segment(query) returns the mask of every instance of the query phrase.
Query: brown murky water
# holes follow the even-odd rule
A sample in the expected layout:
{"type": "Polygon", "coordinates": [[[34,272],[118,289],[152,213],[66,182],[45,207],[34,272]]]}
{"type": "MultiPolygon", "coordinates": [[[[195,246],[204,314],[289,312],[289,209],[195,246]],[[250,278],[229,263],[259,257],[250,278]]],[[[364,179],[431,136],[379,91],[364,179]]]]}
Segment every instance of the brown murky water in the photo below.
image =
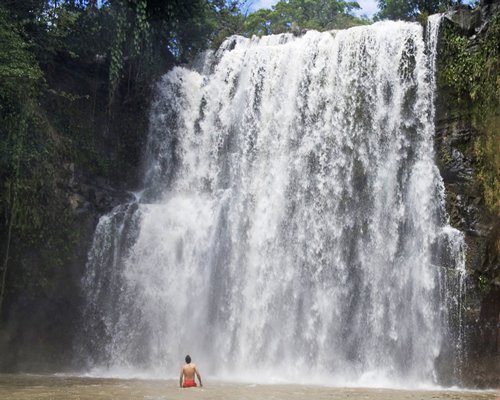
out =
{"type": "Polygon", "coordinates": [[[500,399],[493,391],[416,391],[358,388],[336,388],[302,385],[262,385],[238,383],[208,382],[203,388],[181,389],[177,387],[177,382],[172,380],[128,380],[49,376],[27,375],[0,375],[0,399],[19,400],[74,400],[115,399],[126,400],[130,399],[153,400],[173,400],[177,399],[198,400],[224,399],[251,400],[295,400],[304,399],[327,400],[462,400],[495,400],[500,399]]]}

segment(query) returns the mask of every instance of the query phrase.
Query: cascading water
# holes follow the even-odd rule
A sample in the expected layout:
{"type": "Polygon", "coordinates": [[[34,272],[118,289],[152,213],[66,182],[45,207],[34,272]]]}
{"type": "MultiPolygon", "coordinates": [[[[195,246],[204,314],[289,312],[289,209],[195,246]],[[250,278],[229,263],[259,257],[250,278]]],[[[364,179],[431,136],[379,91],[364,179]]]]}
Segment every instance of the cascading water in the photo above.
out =
{"type": "Polygon", "coordinates": [[[177,67],[162,78],[152,110],[145,190],[139,202],[118,207],[100,220],[89,257],[84,285],[87,298],[84,352],[89,355],[89,366],[114,372],[139,370],[150,376],[174,375],[185,354],[190,352],[206,373],[230,379],[316,381],[332,384],[412,384],[436,382],[435,360],[455,334],[449,328],[450,313],[457,311],[457,294],[446,270],[463,271],[463,235],[448,226],[443,205],[443,184],[433,158],[434,62],[439,17],[429,17],[427,44],[420,24],[387,22],[341,31],[319,33],[312,30],[300,38],[288,34],[257,38],[230,37],[198,72],[177,67]]]}

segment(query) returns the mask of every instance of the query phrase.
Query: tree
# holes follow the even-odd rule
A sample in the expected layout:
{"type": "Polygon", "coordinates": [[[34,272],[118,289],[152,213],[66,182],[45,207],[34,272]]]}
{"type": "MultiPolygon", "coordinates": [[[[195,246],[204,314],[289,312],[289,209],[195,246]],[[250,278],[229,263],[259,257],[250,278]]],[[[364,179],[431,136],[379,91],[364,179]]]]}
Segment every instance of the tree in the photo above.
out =
{"type": "Polygon", "coordinates": [[[366,23],[368,21],[357,18],[352,15],[352,11],[360,8],[359,4],[355,2],[336,0],[281,0],[270,10],[259,10],[255,13],[251,14],[246,18],[243,32],[249,36],[253,34],[259,35],[275,33],[290,32],[305,29],[313,29],[321,31],[345,28],[366,23]]]}
{"type": "Polygon", "coordinates": [[[450,0],[378,0],[378,3],[380,11],[375,17],[376,19],[409,20],[415,20],[419,14],[430,15],[446,9],[455,3],[454,1],[450,0]]]}
{"type": "Polygon", "coordinates": [[[376,16],[377,19],[387,19],[396,20],[401,19],[406,20],[411,19],[415,17],[418,10],[416,8],[414,1],[400,0],[379,0],[378,3],[380,11],[376,16]]]}
{"type": "Polygon", "coordinates": [[[222,0],[106,0],[28,0],[22,1],[0,0],[0,313],[18,296],[40,296],[50,285],[50,277],[62,272],[72,256],[72,247],[79,231],[74,226],[77,217],[68,202],[72,189],[68,189],[68,167],[106,179],[124,179],[119,171],[136,169],[147,130],[140,122],[128,129],[119,117],[131,115],[134,120],[147,119],[147,110],[154,81],[175,64],[191,60],[202,50],[237,30],[243,19],[237,2],[222,0]]]}
{"type": "Polygon", "coordinates": [[[29,153],[28,127],[31,116],[30,99],[38,93],[40,83],[42,79],[42,73],[28,47],[19,33],[15,25],[11,23],[7,14],[0,6],[0,136],[0,181],[2,185],[0,189],[0,224],[6,228],[0,235],[3,239],[1,252],[2,256],[0,275],[0,314],[5,295],[7,274],[9,269],[13,238],[16,230],[22,222],[21,220],[23,200],[20,195],[23,190],[25,182],[23,178],[25,162],[34,155],[29,153]]]}
{"type": "Polygon", "coordinates": [[[260,9],[255,12],[248,15],[244,22],[244,26],[243,31],[250,35],[254,34],[260,36],[272,34],[271,25],[271,19],[272,11],[269,9],[260,9]]]}

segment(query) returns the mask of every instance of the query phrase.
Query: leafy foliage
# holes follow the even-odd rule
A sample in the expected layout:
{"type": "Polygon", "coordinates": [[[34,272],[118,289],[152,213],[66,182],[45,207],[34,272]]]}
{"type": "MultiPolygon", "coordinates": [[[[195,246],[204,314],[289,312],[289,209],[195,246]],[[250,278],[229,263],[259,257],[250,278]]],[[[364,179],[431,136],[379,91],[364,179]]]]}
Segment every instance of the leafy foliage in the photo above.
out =
{"type": "Polygon", "coordinates": [[[75,225],[79,217],[71,209],[68,195],[68,164],[106,179],[124,180],[125,172],[137,170],[142,143],[145,139],[147,111],[152,82],[174,64],[192,59],[213,40],[222,40],[222,36],[233,33],[242,17],[237,4],[219,0],[165,1],[155,0],[112,0],[101,2],[93,0],[28,0],[20,2],[0,0],[0,314],[4,298],[22,294],[37,297],[56,282],[51,278],[60,267],[68,265],[78,236],[78,229],[75,225]]]}
{"type": "Polygon", "coordinates": [[[352,15],[352,11],[361,8],[357,2],[350,2],[335,0],[281,0],[274,6],[272,10],[259,10],[246,18],[243,31],[244,34],[249,36],[253,34],[259,35],[288,32],[299,32],[303,29],[313,29],[321,31],[344,28],[367,23],[367,21],[357,18],[352,15]]]}
{"type": "Polygon", "coordinates": [[[54,162],[52,150],[58,147],[49,133],[43,126],[35,100],[42,89],[43,75],[28,45],[23,39],[15,24],[10,21],[5,10],[0,9],[0,123],[1,130],[0,141],[0,180],[2,184],[0,188],[0,225],[7,228],[0,233],[2,239],[2,261],[0,273],[0,312],[6,289],[5,284],[8,270],[17,255],[31,246],[43,243],[48,249],[53,243],[54,235],[47,235],[48,228],[59,216],[60,207],[56,206],[54,162]]]}
{"type": "MultiPolygon", "coordinates": [[[[245,2],[236,0],[0,0],[0,313],[4,297],[31,296],[32,305],[45,296],[50,301],[59,296],[65,300],[62,287],[54,277],[68,266],[79,233],[78,217],[70,208],[67,197],[68,165],[110,181],[123,181],[128,177],[125,171],[137,170],[147,121],[141,125],[141,118],[146,119],[152,83],[172,65],[191,61],[204,49],[217,46],[230,34],[241,34],[247,36],[286,32],[298,33],[305,29],[330,30],[368,23],[351,13],[360,7],[356,2],[340,0],[280,0],[271,10],[261,10],[247,15],[241,10],[245,2]]],[[[473,110],[476,125],[483,133],[474,146],[479,172],[487,201],[491,208],[498,211],[500,197],[498,184],[499,156],[499,54],[500,25],[497,20],[489,26],[487,36],[472,50],[465,38],[456,33],[446,38],[449,64],[441,70],[443,83],[454,90],[462,105],[473,110]]],[[[446,0],[378,0],[382,10],[378,18],[413,19],[419,14],[435,12],[449,5],[446,0]]]]}
{"type": "Polygon", "coordinates": [[[500,79],[498,73],[500,69],[500,15],[497,14],[488,24],[485,32],[472,46],[468,37],[450,26],[445,27],[441,47],[443,54],[441,58],[447,62],[438,68],[439,84],[451,90],[459,108],[465,113],[470,114],[474,126],[480,134],[475,141],[473,151],[476,162],[478,180],[482,186],[487,206],[494,213],[500,213],[500,185],[499,181],[500,161],[500,88],[500,79]]]}
{"type": "Polygon", "coordinates": [[[430,15],[442,11],[456,3],[460,3],[460,1],[446,0],[378,0],[380,12],[376,15],[376,19],[407,20],[415,20],[420,15],[430,15]]]}

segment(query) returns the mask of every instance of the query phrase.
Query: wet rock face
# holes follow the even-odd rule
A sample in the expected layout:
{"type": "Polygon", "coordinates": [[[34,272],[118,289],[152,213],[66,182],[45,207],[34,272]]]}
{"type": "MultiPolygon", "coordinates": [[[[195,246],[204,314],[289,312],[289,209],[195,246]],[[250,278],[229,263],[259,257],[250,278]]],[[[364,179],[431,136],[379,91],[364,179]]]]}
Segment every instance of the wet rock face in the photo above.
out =
{"type": "Polygon", "coordinates": [[[468,126],[462,126],[448,122],[449,123],[441,125],[441,130],[438,134],[441,140],[439,144],[440,153],[443,155],[443,159],[440,160],[442,164],[442,170],[445,174],[443,176],[444,181],[449,184],[464,183],[473,183],[473,170],[471,156],[458,149],[469,145],[475,133],[472,127],[468,126]]]}
{"type": "Polygon", "coordinates": [[[471,236],[486,238],[490,235],[492,229],[489,215],[485,209],[483,195],[477,180],[472,151],[474,142],[477,132],[470,124],[470,122],[455,117],[453,118],[446,115],[445,105],[438,103],[438,118],[436,126],[436,146],[437,160],[446,189],[446,206],[452,225],[471,236]]]}
{"type": "Polygon", "coordinates": [[[467,7],[460,6],[453,10],[446,13],[445,18],[457,26],[463,31],[472,36],[480,31],[491,18],[496,13],[500,11],[500,1],[496,0],[481,0],[480,7],[473,9],[473,10],[467,7]]]}
{"type": "MultiPolygon", "coordinates": [[[[486,206],[483,192],[478,178],[477,161],[474,154],[474,145],[480,134],[474,126],[471,110],[461,105],[448,88],[440,86],[437,93],[435,146],[437,162],[445,185],[446,207],[452,225],[464,232],[467,248],[466,266],[469,273],[467,293],[464,303],[465,321],[467,334],[466,355],[463,367],[463,383],[468,386],[483,387],[499,387],[500,381],[500,218],[489,211],[486,206]]],[[[500,1],[482,1],[479,10],[460,9],[452,11],[446,15],[443,25],[451,24],[469,37],[470,49],[477,44],[477,38],[482,35],[491,17],[500,11],[500,1]]],[[[465,79],[470,78],[464,76],[457,79],[465,79]]],[[[446,63],[446,59],[439,62],[446,63]]]]}
{"type": "Polygon", "coordinates": [[[65,192],[70,209],[76,213],[92,213],[97,219],[102,215],[108,212],[117,205],[131,201],[134,197],[130,192],[114,187],[102,177],[94,177],[86,173],[74,170],[73,164],[70,164],[66,169],[68,173],[68,179],[61,185],[61,189],[65,192]]]}
{"type": "Polygon", "coordinates": [[[480,10],[481,16],[481,21],[486,21],[491,18],[494,14],[500,11],[500,1],[496,0],[482,0],[480,4],[481,4],[480,10]]]}
{"type": "Polygon", "coordinates": [[[467,342],[467,354],[463,369],[463,385],[475,387],[497,387],[500,383],[500,286],[490,278],[499,274],[497,250],[495,244],[498,233],[498,218],[494,218],[486,209],[482,192],[476,177],[472,152],[474,140],[478,133],[466,119],[466,116],[452,117],[447,114],[446,102],[442,102],[444,94],[438,92],[438,100],[435,143],[437,160],[445,186],[446,208],[452,225],[464,232],[467,249],[466,266],[469,273],[468,290],[464,305],[467,342]]]}
{"type": "Polygon", "coordinates": [[[469,34],[473,34],[476,29],[480,26],[481,22],[482,16],[479,10],[472,10],[461,8],[450,12],[446,14],[446,18],[452,22],[457,25],[463,30],[469,33],[469,34]]]}

